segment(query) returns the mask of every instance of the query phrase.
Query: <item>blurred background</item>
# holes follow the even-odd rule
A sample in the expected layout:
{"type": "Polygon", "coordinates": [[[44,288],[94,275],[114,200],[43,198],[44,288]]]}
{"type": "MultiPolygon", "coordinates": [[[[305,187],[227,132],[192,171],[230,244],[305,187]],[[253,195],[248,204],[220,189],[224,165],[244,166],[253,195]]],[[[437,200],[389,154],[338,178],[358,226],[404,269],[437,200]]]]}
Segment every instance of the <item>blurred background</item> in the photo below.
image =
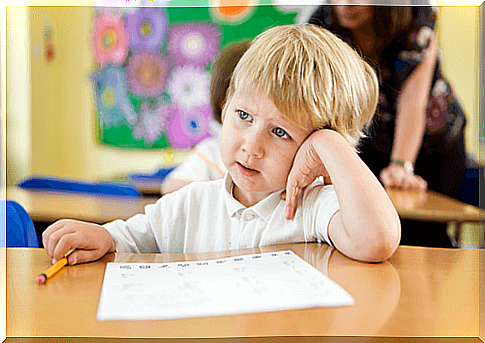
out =
{"type": "MultiPolygon", "coordinates": [[[[91,41],[93,22],[96,12],[90,6],[41,7],[6,6],[6,62],[6,99],[6,148],[7,185],[12,185],[22,178],[34,174],[90,179],[114,179],[134,169],[150,169],[157,165],[164,165],[181,161],[186,155],[185,150],[177,151],[167,159],[162,149],[126,149],[100,144],[96,136],[96,102],[90,77],[96,67],[91,41]],[[48,55],[46,44],[52,44],[54,57],[48,55]],[[50,30],[50,38],[46,36],[46,30],[50,30]]],[[[438,18],[438,39],[442,55],[444,72],[455,89],[467,115],[466,142],[467,151],[483,163],[485,156],[480,155],[479,136],[484,134],[479,127],[480,38],[479,19],[479,6],[440,6],[438,18]]]]}

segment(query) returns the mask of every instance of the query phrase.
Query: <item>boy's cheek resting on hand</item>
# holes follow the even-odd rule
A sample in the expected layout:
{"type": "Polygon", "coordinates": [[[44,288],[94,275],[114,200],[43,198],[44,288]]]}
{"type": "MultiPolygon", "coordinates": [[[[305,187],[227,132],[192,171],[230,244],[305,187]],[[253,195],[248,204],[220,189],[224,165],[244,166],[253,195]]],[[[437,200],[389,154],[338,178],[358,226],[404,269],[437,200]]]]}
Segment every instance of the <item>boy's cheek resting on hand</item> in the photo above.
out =
{"type": "Polygon", "coordinates": [[[69,255],[68,260],[69,265],[72,265],[97,260],[109,252],[115,252],[115,244],[110,233],[101,226],[97,224],[73,220],[59,220],[47,228],[42,235],[43,242],[46,252],[56,261],[60,259],[71,249],[76,249],[73,253],[69,255]]]}

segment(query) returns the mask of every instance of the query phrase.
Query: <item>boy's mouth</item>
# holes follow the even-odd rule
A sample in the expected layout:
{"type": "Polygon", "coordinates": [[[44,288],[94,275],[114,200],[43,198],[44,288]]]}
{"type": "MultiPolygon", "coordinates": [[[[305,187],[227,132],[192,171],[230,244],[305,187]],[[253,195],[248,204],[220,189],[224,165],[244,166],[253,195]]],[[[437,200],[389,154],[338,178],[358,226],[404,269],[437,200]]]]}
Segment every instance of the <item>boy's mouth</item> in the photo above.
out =
{"type": "Polygon", "coordinates": [[[260,172],[246,165],[239,162],[236,162],[239,170],[241,173],[242,174],[246,176],[254,176],[259,174],[260,172]]]}

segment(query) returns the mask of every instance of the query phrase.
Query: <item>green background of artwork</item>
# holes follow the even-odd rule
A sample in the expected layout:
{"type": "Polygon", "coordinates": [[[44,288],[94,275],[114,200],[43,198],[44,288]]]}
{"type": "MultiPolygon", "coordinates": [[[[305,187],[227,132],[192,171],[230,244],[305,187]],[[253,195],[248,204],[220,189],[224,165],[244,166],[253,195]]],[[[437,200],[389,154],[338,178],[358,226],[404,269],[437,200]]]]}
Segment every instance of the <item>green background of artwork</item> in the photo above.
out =
{"type": "MultiPolygon", "coordinates": [[[[269,27],[294,23],[298,12],[284,12],[271,5],[264,6],[255,6],[250,15],[245,21],[235,25],[224,24],[213,21],[210,12],[210,7],[165,7],[170,26],[176,24],[191,22],[212,22],[217,26],[221,33],[221,39],[220,48],[221,48],[234,41],[245,39],[252,39],[269,27]]],[[[124,148],[157,149],[169,147],[169,143],[167,138],[164,134],[156,141],[148,146],[143,139],[136,140],[133,136],[132,132],[133,128],[126,122],[125,123],[107,128],[102,127],[101,117],[97,114],[96,127],[96,133],[97,141],[101,144],[124,148]]],[[[137,114],[142,101],[165,103],[170,97],[165,93],[158,98],[148,98],[135,96],[128,91],[128,96],[137,114]]],[[[161,48],[162,55],[166,55],[166,46],[168,39],[168,33],[164,39],[164,44],[161,48]]]]}

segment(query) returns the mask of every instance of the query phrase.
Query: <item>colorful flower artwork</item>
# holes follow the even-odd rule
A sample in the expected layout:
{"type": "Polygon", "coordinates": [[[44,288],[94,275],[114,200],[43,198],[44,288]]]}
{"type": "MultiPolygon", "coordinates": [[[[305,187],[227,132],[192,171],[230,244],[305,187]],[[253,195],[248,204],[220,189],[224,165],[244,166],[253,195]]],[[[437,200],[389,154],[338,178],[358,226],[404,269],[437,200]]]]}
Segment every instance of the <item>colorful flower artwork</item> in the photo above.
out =
{"type": "Polygon", "coordinates": [[[220,126],[212,117],[210,94],[210,71],[214,60],[220,48],[236,40],[253,38],[266,28],[279,24],[294,23],[296,13],[285,13],[273,6],[258,6],[258,0],[240,0],[241,6],[233,6],[230,0],[207,0],[207,7],[195,7],[180,6],[182,0],[132,0],[120,5],[119,0],[93,0],[92,51],[96,67],[91,76],[96,109],[97,140],[102,144],[127,148],[154,149],[187,149],[194,146],[203,139],[220,134],[220,126]]]}
{"type": "Polygon", "coordinates": [[[161,47],[165,37],[167,29],[167,19],[165,11],[161,8],[154,8],[145,7],[127,16],[126,25],[126,29],[130,48],[134,50],[139,49],[147,49],[155,51],[161,47]]]}
{"type": "Polygon", "coordinates": [[[136,123],[136,115],[132,105],[127,96],[126,87],[126,75],[122,68],[113,66],[109,66],[94,73],[91,78],[94,86],[95,95],[98,112],[104,126],[107,128],[125,123],[132,124],[136,123]]]}
{"type": "Polygon", "coordinates": [[[154,109],[148,104],[145,102],[141,105],[138,117],[138,121],[134,126],[133,135],[135,139],[142,139],[149,145],[158,140],[164,132],[171,114],[169,107],[165,105],[162,105],[154,109]]]}
{"type": "Polygon", "coordinates": [[[234,1],[228,0],[211,0],[210,13],[212,18],[214,22],[229,25],[238,25],[244,22],[250,18],[254,10],[258,4],[258,0],[238,0],[238,5],[234,7],[234,1]]]}
{"type": "Polygon", "coordinates": [[[129,89],[134,94],[140,96],[157,96],[163,91],[165,82],[168,72],[168,64],[160,54],[146,50],[133,52],[127,67],[129,89]]]}
{"type": "Polygon", "coordinates": [[[202,67],[206,65],[209,61],[213,59],[217,53],[219,48],[219,38],[220,34],[217,28],[211,23],[187,23],[174,26],[170,30],[169,53],[175,63],[179,65],[186,65],[188,64],[202,67]]]}
{"type": "Polygon", "coordinates": [[[210,105],[205,105],[207,106],[195,107],[185,110],[181,108],[175,108],[173,111],[172,116],[168,124],[168,135],[170,144],[175,148],[184,149],[194,146],[204,139],[210,137],[210,129],[209,125],[212,115],[212,111],[210,105]]]}
{"type": "Polygon", "coordinates": [[[109,63],[121,65],[126,58],[128,51],[127,43],[123,23],[120,17],[110,13],[103,13],[95,19],[94,27],[93,46],[97,61],[101,66],[109,63]]]}
{"type": "Polygon", "coordinates": [[[167,91],[173,102],[177,107],[188,109],[203,104],[210,104],[209,95],[210,74],[206,71],[189,65],[189,66],[175,68],[172,72],[170,80],[168,82],[167,91]]]}

